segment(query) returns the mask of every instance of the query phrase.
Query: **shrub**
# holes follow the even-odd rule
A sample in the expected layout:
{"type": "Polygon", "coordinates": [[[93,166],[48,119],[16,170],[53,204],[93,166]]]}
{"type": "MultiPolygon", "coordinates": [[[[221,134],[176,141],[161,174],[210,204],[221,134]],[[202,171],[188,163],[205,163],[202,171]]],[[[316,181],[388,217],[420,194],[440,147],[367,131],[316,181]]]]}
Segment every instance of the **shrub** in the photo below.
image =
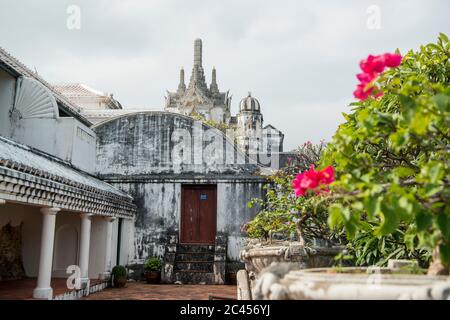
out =
{"type": "Polygon", "coordinates": [[[257,205],[260,207],[260,211],[253,220],[244,225],[242,231],[246,232],[249,238],[272,239],[272,235],[276,234],[284,238],[289,239],[295,234],[300,242],[307,242],[315,238],[319,238],[334,242],[341,242],[339,232],[331,231],[326,222],[328,214],[326,202],[320,203],[312,203],[307,201],[307,197],[297,198],[292,188],[292,180],[299,171],[305,170],[319,161],[322,150],[326,147],[324,142],[314,146],[311,142],[307,142],[300,147],[295,154],[289,161],[286,167],[282,168],[277,172],[269,177],[269,182],[264,187],[266,194],[264,199],[254,199],[247,205],[250,207],[257,205]]]}
{"type": "Polygon", "coordinates": [[[373,85],[382,95],[368,97],[352,104],[352,113],[344,114],[346,122],[338,128],[321,161],[322,166],[334,165],[338,179],[332,186],[332,193],[328,197],[332,203],[329,209],[329,223],[331,227],[344,226],[358,259],[366,262],[383,261],[390,257],[415,257],[425,261],[435,252],[435,262],[448,270],[450,259],[450,65],[450,44],[446,35],[441,34],[437,42],[422,46],[417,52],[409,51],[403,58],[400,66],[386,71],[374,80],[373,85]]]}
{"type": "Polygon", "coordinates": [[[112,272],[112,274],[115,278],[120,277],[125,277],[127,276],[127,272],[125,267],[120,265],[115,265],[117,266],[113,267],[111,274],[112,272]]]}
{"type": "Polygon", "coordinates": [[[162,266],[162,263],[160,259],[156,257],[150,257],[145,261],[144,266],[145,271],[160,271],[162,266]]]}

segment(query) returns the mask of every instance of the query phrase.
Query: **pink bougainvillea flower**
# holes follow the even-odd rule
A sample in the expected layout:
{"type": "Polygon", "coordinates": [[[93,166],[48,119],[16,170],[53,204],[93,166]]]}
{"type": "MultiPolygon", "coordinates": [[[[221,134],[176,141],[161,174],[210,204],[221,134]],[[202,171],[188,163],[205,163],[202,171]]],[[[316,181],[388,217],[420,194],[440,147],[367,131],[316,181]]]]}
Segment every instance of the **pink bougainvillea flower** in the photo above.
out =
{"type": "Polygon", "coordinates": [[[387,67],[395,67],[399,66],[402,60],[402,56],[398,54],[386,53],[384,56],[385,63],[387,67]]]}
{"type": "Polygon", "coordinates": [[[307,190],[300,187],[300,181],[302,181],[304,173],[303,175],[303,173],[299,173],[292,182],[292,187],[294,190],[297,197],[302,196],[305,194],[306,191],[307,190]]]}
{"type": "Polygon", "coordinates": [[[356,75],[360,83],[358,85],[356,89],[353,93],[354,97],[360,100],[365,100],[372,95],[376,98],[380,98],[384,93],[378,90],[373,90],[373,86],[368,86],[372,81],[378,77],[378,75],[384,71],[386,67],[390,68],[399,66],[402,60],[402,56],[398,54],[394,53],[387,53],[375,56],[370,54],[367,58],[360,61],[360,67],[363,72],[356,75]]]}
{"type": "Polygon", "coordinates": [[[335,179],[334,174],[334,169],[331,165],[319,172],[319,179],[321,183],[328,184],[332,183],[335,179]]]}
{"type": "Polygon", "coordinates": [[[357,87],[357,88],[353,93],[355,98],[362,100],[366,100],[373,90],[373,87],[367,88],[367,85],[363,83],[360,83],[357,87]]]}
{"type": "Polygon", "coordinates": [[[375,77],[375,75],[374,74],[364,73],[359,73],[361,74],[357,74],[356,76],[360,82],[362,84],[366,84],[371,82],[375,77]]]}
{"type": "Polygon", "coordinates": [[[313,166],[307,171],[305,171],[301,181],[300,182],[300,187],[304,189],[312,189],[316,188],[319,184],[318,176],[313,166]]]}
{"type": "Polygon", "coordinates": [[[373,72],[378,74],[383,72],[386,66],[384,55],[378,55],[380,56],[375,56],[373,60],[372,61],[372,68],[373,72]]]}
{"type": "Polygon", "coordinates": [[[370,55],[365,59],[360,61],[360,66],[361,70],[365,73],[371,74],[374,72],[372,68],[373,59],[376,58],[372,55],[370,55]]]}
{"type": "Polygon", "coordinates": [[[294,190],[297,197],[302,196],[309,190],[313,190],[317,194],[324,192],[329,192],[329,190],[324,186],[328,185],[334,181],[334,170],[332,166],[328,166],[328,167],[322,170],[315,170],[314,165],[311,165],[310,169],[298,174],[292,182],[292,186],[294,190]]]}

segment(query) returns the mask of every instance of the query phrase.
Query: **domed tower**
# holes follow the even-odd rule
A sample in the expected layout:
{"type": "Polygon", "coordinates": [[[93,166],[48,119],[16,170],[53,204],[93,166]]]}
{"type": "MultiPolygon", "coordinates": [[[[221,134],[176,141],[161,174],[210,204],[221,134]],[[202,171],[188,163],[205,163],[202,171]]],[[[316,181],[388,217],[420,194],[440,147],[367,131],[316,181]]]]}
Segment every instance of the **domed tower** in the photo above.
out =
{"type": "Polygon", "coordinates": [[[247,96],[240,101],[239,108],[239,112],[237,115],[237,130],[236,141],[238,146],[248,154],[252,154],[260,152],[261,146],[263,120],[263,116],[261,112],[259,101],[256,98],[252,97],[250,91],[247,96]]]}

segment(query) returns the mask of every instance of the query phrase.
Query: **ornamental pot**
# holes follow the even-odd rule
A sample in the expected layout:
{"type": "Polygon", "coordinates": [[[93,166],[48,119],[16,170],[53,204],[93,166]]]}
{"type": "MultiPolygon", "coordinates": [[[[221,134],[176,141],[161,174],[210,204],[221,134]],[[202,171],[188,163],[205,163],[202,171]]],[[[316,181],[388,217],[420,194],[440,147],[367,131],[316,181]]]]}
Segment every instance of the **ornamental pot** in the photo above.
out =
{"type": "Polygon", "coordinates": [[[428,300],[450,300],[450,276],[433,276],[413,274],[398,269],[373,267],[362,268],[358,267],[348,267],[346,268],[317,268],[288,271],[283,277],[269,272],[261,274],[252,291],[254,299],[283,300],[393,300],[399,299],[428,300]]]}
{"type": "Polygon", "coordinates": [[[125,286],[127,281],[127,276],[114,276],[113,279],[113,286],[116,288],[121,288],[125,286]]]}
{"type": "Polygon", "coordinates": [[[159,271],[146,271],[145,273],[145,277],[148,284],[159,284],[161,280],[161,272],[159,271]]]}
{"type": "Polygon", "coordinates": [[[293,263],[299,268],[328,267],[333,264],[335,256],[344,250],[344,247],[336,246],[331,247],[321,246],[305,246],[297,242],[280,241],[269,244],[264,244],[258,243],[250,245],[240,252],[240,258],[245,262],[245,268],[251,279],[257,278],[261,271],[269,266],[273,263],[284,262],[293,263]]]}

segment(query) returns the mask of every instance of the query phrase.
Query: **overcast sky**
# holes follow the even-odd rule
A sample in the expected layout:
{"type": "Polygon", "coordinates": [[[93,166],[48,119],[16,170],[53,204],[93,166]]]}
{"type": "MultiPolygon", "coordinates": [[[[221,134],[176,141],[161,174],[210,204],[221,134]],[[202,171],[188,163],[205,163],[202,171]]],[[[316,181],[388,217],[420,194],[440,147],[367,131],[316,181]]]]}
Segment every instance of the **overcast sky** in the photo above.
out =
{"type": "Polygon", "coordinates": [[[285,133],[285,149],[290,149],[308,140],[316,142],[322,139],[329,140],[342,120],[341,113],[348,111],[356,81],[355,75],[358,71],[358,61],[370,53],[376,54],[399,49],[403,53],[422,44],[436,40],[439,32],[450,34],[450,0],[360,1],[269,1],[159,0],[155,1],[93,0],[39,0],[0,0],[0,45],[51,83],[81,82],[101,91],[112,93],[126,107],[140,107],[163,108],[165,91],[177,88],[179,67],[184,66],[188,81],[192,66],[194,38],[203,38],[203,62],[208,84],[212,67],[216,66],[219,89],[228,91],[233,95],[232,112],[237,112],[238,101],[250,91],[260,101],[266,124],[271,123],[285,133]],[[67,7],[76,4],[81,10],[81,29],[67,29],[67,7]],[[376,18],[377,12],[371,9],[374,4],[380,11],[379,29],[376,18]]]}

